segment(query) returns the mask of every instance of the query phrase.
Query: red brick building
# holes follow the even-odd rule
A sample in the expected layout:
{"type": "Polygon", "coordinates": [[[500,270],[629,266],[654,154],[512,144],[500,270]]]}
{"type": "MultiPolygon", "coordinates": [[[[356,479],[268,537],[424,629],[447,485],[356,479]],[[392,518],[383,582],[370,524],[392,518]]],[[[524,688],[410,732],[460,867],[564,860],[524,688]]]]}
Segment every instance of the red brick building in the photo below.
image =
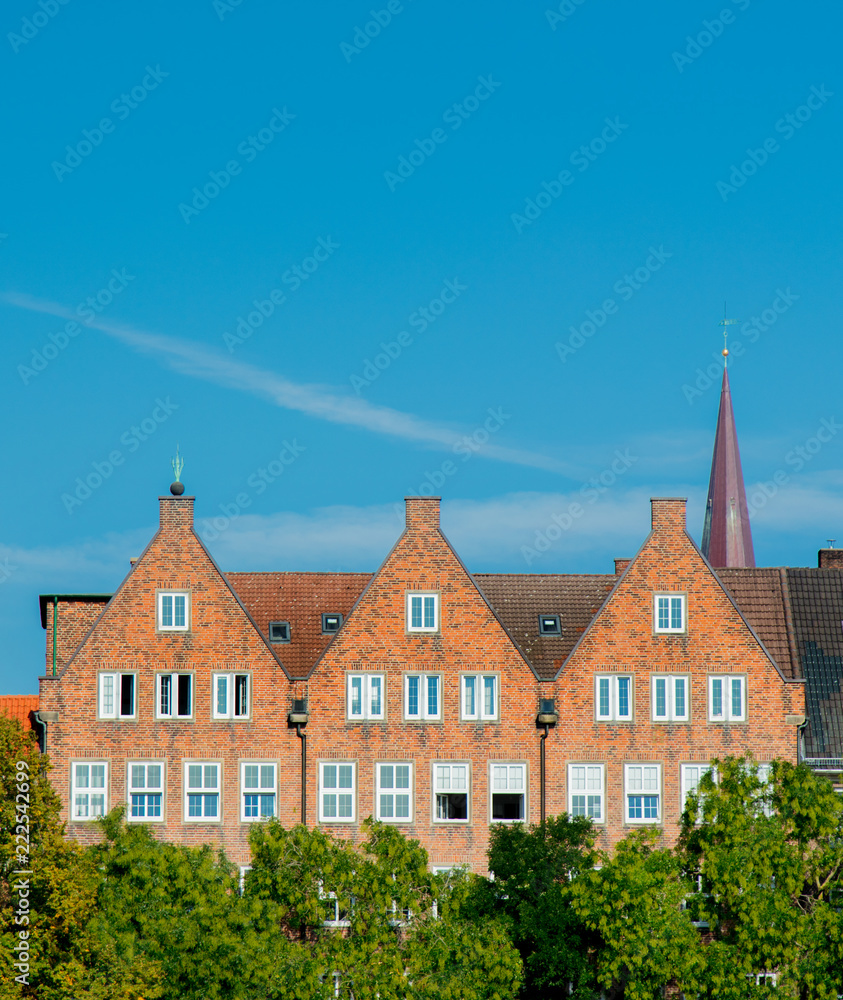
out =
{"type": "Polygon", "coordinates": [[[635,559],[616,561],[615,573],[601,575],[470,574],[439,530],[439,498],[408,498],[406,528],[377,573],[222,573],[193,530],[193,497],[160,497],[160,529],[114,595],[44,595],[41,603],[47,638],[47,675],[41,679],[40,711],[69,830],[82,840],[98,836],[92,819],[121,803],[130,822],[146,822],[170,840],[219,844],[237,864],[248,864],[248,826],[271,814],[287,825],[305,820],[354,838],[367,815],[395,823],[427,846],[433,865],[466,863],[483,872],[490,823],[539,820],[543,809],[592,816],[605,847],[639,825],[654,825],[672,842],[685,795],[714,756],[750,750],[760,762],[778,756],[798,760],[798,725],[805,720],[804,682],[785,573],[777,569],[712,569],[686,532],[684,499],[652,500],[652,530],[635,559]]]}

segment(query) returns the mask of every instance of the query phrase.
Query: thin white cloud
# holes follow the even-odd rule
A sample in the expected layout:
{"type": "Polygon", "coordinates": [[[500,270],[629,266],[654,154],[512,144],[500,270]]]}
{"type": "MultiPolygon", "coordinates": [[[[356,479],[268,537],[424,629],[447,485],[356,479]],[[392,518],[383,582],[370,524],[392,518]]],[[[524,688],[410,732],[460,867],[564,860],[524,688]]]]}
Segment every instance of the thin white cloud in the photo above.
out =
{"type": "MultiPolygon", "coordinates": [[[[330,387],[316,384],[298,384],[277,374],[234,359],[196,342],[144,331],[98,319],[86,324],[140,353],[149,355],[177,373],[269,400],[276,405],[334,423],[359,427],[375,433],[412,441],[434,448],[449,449],[463,439],[465,433],[394,409],[373,404],[364,399],[339,393],[330,387]]],[[[574,477],[582,473],[566,463],[544,455],[487,442],[476,454],[507,463],[537,468],[574,477]]],[[[25,310],[78,321],[78,317],[66,307],[20,293],[0,294],[0,300],[25,310]]]]}

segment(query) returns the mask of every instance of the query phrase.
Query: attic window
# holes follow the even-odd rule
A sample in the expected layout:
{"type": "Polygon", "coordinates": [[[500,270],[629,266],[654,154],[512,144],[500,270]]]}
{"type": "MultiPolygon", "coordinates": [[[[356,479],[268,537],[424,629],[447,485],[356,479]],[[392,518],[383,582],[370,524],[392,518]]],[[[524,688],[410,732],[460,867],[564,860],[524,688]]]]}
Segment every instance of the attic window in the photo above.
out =
{"type": "Polygon", "coordinates": [[[541,635],[561,635],[561,621],[559,615],[539,615],[539,630],[541,635]]]}
{"type": "Polygon", "coordinates": [[[270,641],[274,643],[289,643],[291,640],[291,632],[290,623],[285,621],[269,622],[269,633],[270,641]]]}
{"type": "Polygon", "coordinates": [[[338,631],[341,626],[343,618],[342,614],[330,613],[323,613],[321,617],[322,621],[322,634],[332,634],[338,631]]]}

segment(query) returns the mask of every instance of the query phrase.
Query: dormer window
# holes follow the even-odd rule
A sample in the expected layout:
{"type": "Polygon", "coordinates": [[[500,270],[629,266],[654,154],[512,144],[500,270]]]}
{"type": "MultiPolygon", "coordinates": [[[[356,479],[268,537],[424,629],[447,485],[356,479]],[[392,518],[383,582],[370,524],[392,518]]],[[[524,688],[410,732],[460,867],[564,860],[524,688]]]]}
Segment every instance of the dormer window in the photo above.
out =
{"type": "Polygon", "coordinates": [[[289,643],[291,640],[291,630],[290,623],[285,621],[269,622],[269,637],[271,642],[276,643],[289,643]]]}
{"type": "Polygon", "coordinates": [[[411,593],[407,595],[406,614],[406,627],[408,632],[424,632],[431,633],[439,631],[439,593],[411,593]]]}
{"type": "Polygon", "coordinates": [[[323,634],[332,634],[338,632],[342,624],[343,618],[342,614],[334,613],[323,613],[321,617],[323,634]]]}
{"type": "Polygon", "coordinates": [[[190,594],[187,592],[159,591],[157,595],[157,626],[159,631],[187,631],[190,627],[190,594]]]}
{"type": "Polygon", "coordinates": [[[539,631],[541,635],[561,635],[561,621],[559,615],[539,615],[539,631]]]}

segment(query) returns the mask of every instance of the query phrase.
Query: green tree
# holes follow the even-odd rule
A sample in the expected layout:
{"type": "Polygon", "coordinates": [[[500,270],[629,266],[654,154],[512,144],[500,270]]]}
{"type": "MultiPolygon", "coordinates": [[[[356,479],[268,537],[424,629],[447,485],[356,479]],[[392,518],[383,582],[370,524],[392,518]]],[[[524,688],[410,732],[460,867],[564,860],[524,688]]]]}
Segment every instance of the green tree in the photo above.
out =
{"type": "Polygon", "coordinates": [[[680,843],[687,871],[698,881],[698,892],[688,902],[697,917],[709,924],[712,943],[706,950],[705,995],[727,999],[773,993],[773,984],[755,982],[760,972],[777,976],[776,994],[831,1000],[843,991],[843,804],[829,782],[804,767],[781,761],[773,762],[768,776],[760,774],[751,757],[715,760],[716,774],[706,775],[684,813],[680,843]]]}
{"type": "Polygon", "coordinates": [[[597,953],[597,979],[606,990],[621,994],[628,1000],[650,1000],[663,995],[663,989],[670,984],[677,985],[687,996],[696,994],[703,964],[701,939],[682,903],[691,886],[681,877],[680,860],[669,850],[655,848],[658,832],[635,831],[618,844],[613,855],[601,854],[601,867],[584,872],[572,885],[572,903],[577,916],[600,937],[597,953]]]}
{"type": "Polygon", "coordinates": [[[251,837],[253,865],[247,876],[245,898],[261,940],[279,932],[299,947],[295,987],[272,985],[267,997],[326,998],[353,996],[357,1000],[404,1000],[459,997],[468,1000],[505,1000],[516,994],[521,974],[521,960],[497,920],[478,919],[469,902],[472,895],[467,876],[444,879],[429,873],[427,853],[415,840],[408,840],[394,827],[369,821],[363,824],[366,838],[359,848],[319,830],[309,830],[299,826],[288,831],[275,822],[253,826],[251,837]]]}
{"type": "Polygon", "coordinates": [[[597,857],[594,849],[595,833],[590,820],[563,815],[547,820],[544,826],[500,825],[492,827],[488,862],[495,879],[478,883],[477,900],[481,914],[499,914],[506,921],[509,932],[524,961],[525,976],[522,996],[533,998],[589,998],[597,994],[593,952],[598,939],[571,907],[571,885],[576,878],[593,867],[597,857]]]}
{"type": "Polygon", "coordinates": [[[41,755],[33,732],[25,732],[17,721],[0,715],[0,997],[45,996],[44,988],[49,984],[55,970],[72,963],[71,952],[95,907],[98,879],[95,868],[80,845],[65,839],[58,798],[48,778],[51,768],[48,756],[41,755]],[[28,934],[30,972],[25,976],[14,966],[22,941],[21,932],[28,934]],[[16,981],[16,973],[29,982],[16,981]]]}

